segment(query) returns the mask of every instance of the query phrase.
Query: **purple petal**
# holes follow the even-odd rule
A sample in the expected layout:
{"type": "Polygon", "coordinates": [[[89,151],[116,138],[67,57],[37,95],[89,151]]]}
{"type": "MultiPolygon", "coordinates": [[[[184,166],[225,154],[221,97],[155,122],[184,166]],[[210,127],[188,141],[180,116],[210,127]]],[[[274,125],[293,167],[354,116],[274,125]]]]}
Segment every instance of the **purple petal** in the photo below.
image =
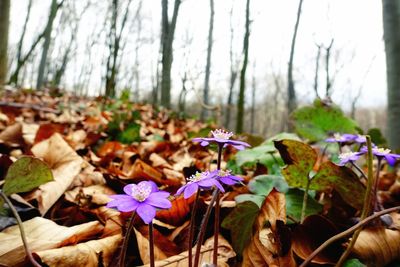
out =
{"type": "Polygon", "coordinates": [[[237,182],[232,179],[228,177],[222,177],[218,180],[221,182],[227,185],[233,185],[237,183],[237,182]]]}
{"type": "Polygon", "coordinates": [[[246,148],[242,145],[232,145],[235,149],[239,150],[243,150],[246,148]]]}
{"type": "Polygon", "coordinates": [[[215,180],[215,185],[221,192],[225,192],[224,188],[223,187],[219,182],[215,180]]]}
{"type": "Polygon", "coordinates": [[[208,187],[213,187],[211,186],[215,185],[216,180],[214,179],[203,179],[201,180],[197,182],[196,182],[199,186],[207,188],[208,187]]]}
{"type": "Polygon", "coordinates": [[[209,142],[207,141],[203,141],[199,144],[202,146],[206,146],[209,145],[209,142]]]}
{"type": "Polygon", "coordinates": [[[182,193],[185,189],[187,187],[187,183],[186,185],[181,186],[177,191],[175,195],[175,196],[178,195],[182,194],[182,193]]]}
{"type": "Polygon", "coordinates": [[[145,203],[142,203],[137,207],[136,212],[142,219],[146,224],[149,224],[154,218],[156,214],[156,208],[152,206],[145,203]]]}
{"type": "Polygon", "coordinates": [[[129,196],[125,196],[128,198],[123,198],[115,199],[111,201],[107,204],[107,207],[111,208],[112,207],[116,207],[119,211],[124,212],[128,212],[133,211],[138,207],[139,203],[139,202],[129,196]]]}
{"type": "Polygon", "coordinates": [[[230,140],[228,143],[232,145],[241,145],[245,147],[251,147],[250,144],[247,143],[242,141],[234,140],[230,140]]]}
{"type": "Polygon", "coordinates": [[[171,203],[167,198],[170,194],[167,192],[163,192],[163,191],[161,192],[157,192],[150,195],[145,201],[145,203],[153,206],[158,208],[167,209],[171,208],[172,204],[171,203]]]}
{"type": "Polygon", "coordinates": [[[130,184],[126,185],[123,189],[123,190],[125,193],[126,194],[130,196],[132,195],[132,190],[135,186],[136,187],[138,186],[135,184],[130,184]]]}
{"type": "Polygon", "coordinates": [[[198,188],[198,187],[197,183],[190,183],[192,184],[188,184],[184,192],[184,198],[186,199],[190,198],[193,194],[197,192],[198,188]]]}
{"type": "Polygon", "coordinates": [[[395,164],[396,160],[396,158],[391,155],[388,155],[384,156],[389,165],[392,166],[395,164]]]}
{"type": "Polygon", "coordinates": [[[139,183],[138,182],[138,186],[144,184],[146,184],[151,186],[151,192],[155,192],[159,191],[158,186],[152,181],[143,181],[139,183]]]}

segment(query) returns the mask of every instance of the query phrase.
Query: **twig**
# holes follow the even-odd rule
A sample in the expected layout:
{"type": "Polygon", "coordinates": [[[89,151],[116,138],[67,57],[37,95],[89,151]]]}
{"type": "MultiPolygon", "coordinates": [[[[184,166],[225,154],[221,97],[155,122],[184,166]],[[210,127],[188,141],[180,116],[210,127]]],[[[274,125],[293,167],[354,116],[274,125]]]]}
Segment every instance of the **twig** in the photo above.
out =
{"type": "MultiPolygon", "coordinates": [[[[217,197],[215,202],[214,223],[214,242],[213,259],[213,263],[216,267],[217,266],[218,248],[219,228],[220,207],[220,195],[218,191],[217,197]]],[[[221,161],[223,148],[224,144],[218,144],[218,149],[217,166],[217,170],[220,170],[221,166],[221,161]]]]}
{"type": "Polygon", "coordinates": [[[377,218],[378,218],[383,215],[386,214],[400,210],[400,206],[396,206],[396,207],[389,208],[376,213],[366,218],[355,225],[344,231],[334,236],[327,240],[322,244],[311,254],[308,257],[299,267],[304,267],[311,262],[314,257],[320,253],[320,252],[333,243],[351,234],[352,233],[356,230],[377,218]]]}
{"type": "Polygon", "coordinates": [[[24,230],[22,221],[17,211],[12,203],[5,193],[0,189],[0,194],[1,196],[5,201],[8,205],[12,212],[17,222],[20,232],[25,251],[29,259],[29,260],[32,264],[33,265],[37,267],[41,267],[41,266],[33,257],[31,252],[29,248],[28,241],[27,243],[25,232],[24,230]]]}
{"type": "Polygon", "coordinates": [[[154,242],[153,229],[153,225],[151,221],[149,224],[149,239],[150,261],[150,267],[154,267],[155,265],[154,248],[154,242]]]}
{"type": "Polygon", "coordinates": [[[197,208],[197,204],[199,199],[200,194],[200,190],[197,190],[197,191],[191,215],[189,233],[189,240],[188,253],[189,267],[191,267],[193,266],[192,261],[192,255],[193,239],[194,231],[195,217],[197,208]]]}
{"type": "MultiPolygon", "coordinates": [[[[366,137],[368,152],[368,163],[367,161],[368,167],[368,173],[367,186],[364,198],[364,203],[363,208],[360,219],[363,220],[368,216],[370,212],[371,202],[371,195],[373,188],[374,181],[373,172],[373,164],[372,145],[370,136],[367,135],[366,137]]],[[[354,233],[349,244],[337,263],[335,267],[341,267],[351,252],[362,229],[363,228],[358,228],[354,233]]]]}

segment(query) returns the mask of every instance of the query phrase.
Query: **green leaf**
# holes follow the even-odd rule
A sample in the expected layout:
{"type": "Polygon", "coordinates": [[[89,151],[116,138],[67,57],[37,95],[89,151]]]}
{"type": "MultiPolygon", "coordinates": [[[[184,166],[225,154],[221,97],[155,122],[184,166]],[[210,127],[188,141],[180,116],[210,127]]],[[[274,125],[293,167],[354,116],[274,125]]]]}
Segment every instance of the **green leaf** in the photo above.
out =
{"type": "Polygon", "coordinates": [[[273,157],[269,154],[275,152],[275,147],[271,144],[267,144],[269,145],[264,145],[249,149],[239,151],[236,155],[236,161],[239,166],[241,166],[245,164],[245,163],[249,163],[254,164],[258,162],[262,162],[270,159],[273,157]]]}
{"type": "Polygon", "coordinates": [[[364,200],[365,192],[365,187],[357,176],[351,169],[344,166],[339,166],[331,162],[324,162],[320,167],[319,171],[313,178],[310,185],[310,189],[317,190],[324,190],[329,187],[335,189],[343,199],[346,202],[352,206],[357,209],[362,209],[364,200]]]}
{"type": "Polygon", "coordinates": [[[357,259],[350,259],[348,260],[344,263],[343,267],[366,267],[366,265],[365,265],[357,259]]]}
{"type": "Polygon", "coordinates": [[[255,194],[260,195],[267,196],[271,192],[274,187],[280,192],[285,193],[288,191],[289,187],[287,183],[283,178],[282,176],[274,175],[260,175],[255,177],[249,182],[248,187],[251,192],[255,194]]]}
{"type": "Polygon", "coordinates": [[[274,142],[275,146],[278,150],[284,162],[287,166],[282,169],[282,173],[287,182],[288,182],[289,186],[294,187],[306,188],[310,174],[315,163],[317,159],[317,154],[312,147],[302,142],[294,140],[283,140],[274,142]]]}
{"type": "Polygon", "coordinates": [[[141,126],[139,124],[135,123],[132,123],[128,125],[124,131],[120,132],[117,136],[117,140],[125,144],[130,144],[133,142],[138,142],[141,140],[140,135],[140,130],[141,126]]]}
{"type": "Polygon", "coordinates": [[[259,207],[254,203],[250,201],[245,201],[247,202],[240,203],[234,208],[230,214],[226,217],[222,223],[222,227],[230,230],[232,240],[232,244],[235,251],[239,254],[241,254],[243,250],[249,242],[251,240],[253,223],[257,216],[259,211],[259,207]]]}
{"type": "Polygon", "coordinates": [[[291,114],[291,118],[293,119],[296,132],[301,136],[311,141],[324,140],[329,132],[350,133],[357,133],[358,126],[356,122],[344,115],[340,108],[335,105],[325,103],[320,100],[316,100],[312,106],[307,106],[296,110],[291,114]]]}
{"type": "Polygon", "coordinates": [[[3,191],[6,195],[10,195],[14,193],[19,193],[26,192],[30,191],[47,182],[54,180],[53,175],[49,167],[42,161],[36,158],[25,156],[19,159],[10,166],[7,173],[3,187],[3,191]]]}
{"type": "MultiPolygon", "coordinates": [[[[285,194],[286,200],[286,209],[287,215],[297,220],[298,221],[300,221],[301,216],[301,212],[303,204],[304,191],[299,189],[291,189],[285,194]]],[[[309,195],[307,202],[307,206],[306,208],[305,215],[308,216],[313,214],[317,214],[322,211],[323,205],[320,204],[316,201],[309,195]]]]}
{"type": "Polygon", "coordinates": [[[235,197],[235,201],[237,204],[242,203],[248,201],[250,201],[254,203],[255,203],[260,209],[266,197],[261,195],[247,194],[240,194],[235,197]]]}

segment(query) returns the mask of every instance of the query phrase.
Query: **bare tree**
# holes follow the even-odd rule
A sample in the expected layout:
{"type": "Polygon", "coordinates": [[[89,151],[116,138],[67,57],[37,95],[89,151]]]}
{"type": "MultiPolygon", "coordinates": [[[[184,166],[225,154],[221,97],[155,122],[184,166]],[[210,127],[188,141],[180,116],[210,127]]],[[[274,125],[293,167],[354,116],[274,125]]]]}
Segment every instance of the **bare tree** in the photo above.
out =
{"type": "MultiPolygon", "coordinates": [[[[213,43],[213,38],[214,16],[214,0],[210,0],[210,15],[209,26],[208,37],[207,58],[205,72],[205,78],[203,96],[203,101],[205,105],[209,105],[209,84],[211,68],[211,58],[213,43]]],[[[203,107],[201,111],[201,114],[200,119],[203,120],[207,117],[207,110],[203,107]]]]}
{"type": "Polygon", "coordinates": [[[63,0],[59,3],[57,3],[57,0],[52,0],[49,15],[48,21],[45,28],[43,37],[44,39],[40,63],[38,71],[38,76],[36,85],[36,89],[41,89],[43,85],[45,71],[49,49],[51,42],[51,35],[53,27],[53,23],[58,11],[65,1],[63,0]]]}
{"type": "Polygon", "coordinates": [[[330,43],[328,47],[325,48],[326,53],[325,58],[326,59],[325,61],[326,83],[325,99],[330,99],[331,96],[332,82],[333,81],[330,76],[330,62],[331,50],[333,45],[334,39],[332,38],[330,43]]]}
{"type": "Polygon", "coordinates": [[[257,86],[255,74],[256,64],[254,61],[253,65],[252,82],[252,92],[251,109],[250,128],[250,132],[253,133],[255,132],[254,127],[255,120],[256,114],[256,88],[257,86]]]}
{"type": "Polygon", "coordinates": [[[244,116],[245,91],[246,83],[246,72],[248,60],[249,48],[250,26],[250,0],[246,0],[246,12],[245,31],[243,47],[243,55],[244,53],[243,63],[240,75],[240,84],[238,101],[237,106],[237,117],[236,132],[239,133],[243,132],[244,116]]]}
{"type": "Polygon", "coordinates": [[[320,98],[318,91],[318,87],[319,71],[319,64],[321,52],[321,44],[316,44],[317,48],[317,54],[315,64],[315,68],[314,85],[314,89],[316,97],[316,98],[320,98]]]}
{"type": "Polygon", "coordinates": [[[296,108],[297,104],[295,88],[293,77],[293,65],[296,39],[301,15],[301,10],[303,2],[303,0],[299,0],[299,3],[297,13],[296,21],[292,38],[291,47],[288,65],[288,84],[287,91],[288,95],[287,102],[287,109],[289,115],[295,108],[296,108]]]}
{"type": "Polygon", "coordinates": [[[231,128],[230,127],[231,114],[232,110],[233,98],[233,91],[237,78],[239,61],[238,60],[234,60],[233,45],[234,39],[234,29],[232,17],[233,17],[233,4],[230,11],[230,48],[229,52],[230,58],[230,69],[229,90],[226,111],[225,116],[225,120],[224,124],[227,129],[231,128]]]}
{"type": "Polygon", "coordinates": [[[10,0],[1,0],[0,3],[0,90],[5,83],[8,71],[8,60],[7,56],[8,48],[8,39],[9,27],[10,5],[10,0]]]}
{"type": "Polygon", "coordinates": [[[168,0],[162,0],[162,23],[161,27],[162,53],[162,64],[161,87],[161,105],[162,105],[168,108],[171,106],[171,71],[173,59],[173,44],[174,36],[177,20],[181,0],[175,0],[173,12],[171,21],[169,21],[168,10],[168,0]]]}

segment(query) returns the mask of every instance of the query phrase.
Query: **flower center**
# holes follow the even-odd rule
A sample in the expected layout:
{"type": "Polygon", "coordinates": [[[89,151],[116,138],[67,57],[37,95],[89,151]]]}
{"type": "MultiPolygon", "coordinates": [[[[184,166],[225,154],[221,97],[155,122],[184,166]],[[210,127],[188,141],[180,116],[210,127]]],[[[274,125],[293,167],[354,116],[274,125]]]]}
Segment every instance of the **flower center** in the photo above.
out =
{"type": "Polygon", "coordinates": [[[131,194],[133,198],[140,202],[142,202],[146,200],[150,194],[152,190],[152,189],[151,185],[147,184],[141,184],[132,188],[132,194],[131,194]]]}
{"type": "Polygon", "coordinates": [[[338,155],[340,156],[338,156],[340,160],[343,160],[351,157],[357,154],[355,153],[357,152],[347,152],[343,153],[338,155]]]}
{"type": "Polygon", "coordinates": [[[218,176],[221,177],[225,177],[231,175],[231,170],[225,170],[227,171],[219,170],[218,172],[218,176]]]}
{"type": "Polygon", "coordinates": [[[233,133],[231,132],[227,132],[221,129],[216,129],[215,131],[211,131],[212,134],[214,138],[223,139],[227,140],[231,138],[233,135],[233,133]]]}
{"type": "Polygon", "coordinates": [[[202,172],[204,173],[195,172],[197,173],[193,175],[188,178],[188,182],[197,182],[207,177],[208,173],[209,172],[202,172]]]}
{"type": "Polygon", "coordinates": [[[341,141],[342,137],[341,134],[337,133],[333,133],[335,134],[333,136],[335,140],[340,141],[341,141]]]}
{"type": "Polygon", "coordinates": [[[382,148],[378,148],[377,147],[376,152],[380,153],[385,154],[385,155],[390,153],[392,151],[389,149],[382,148]]]}

